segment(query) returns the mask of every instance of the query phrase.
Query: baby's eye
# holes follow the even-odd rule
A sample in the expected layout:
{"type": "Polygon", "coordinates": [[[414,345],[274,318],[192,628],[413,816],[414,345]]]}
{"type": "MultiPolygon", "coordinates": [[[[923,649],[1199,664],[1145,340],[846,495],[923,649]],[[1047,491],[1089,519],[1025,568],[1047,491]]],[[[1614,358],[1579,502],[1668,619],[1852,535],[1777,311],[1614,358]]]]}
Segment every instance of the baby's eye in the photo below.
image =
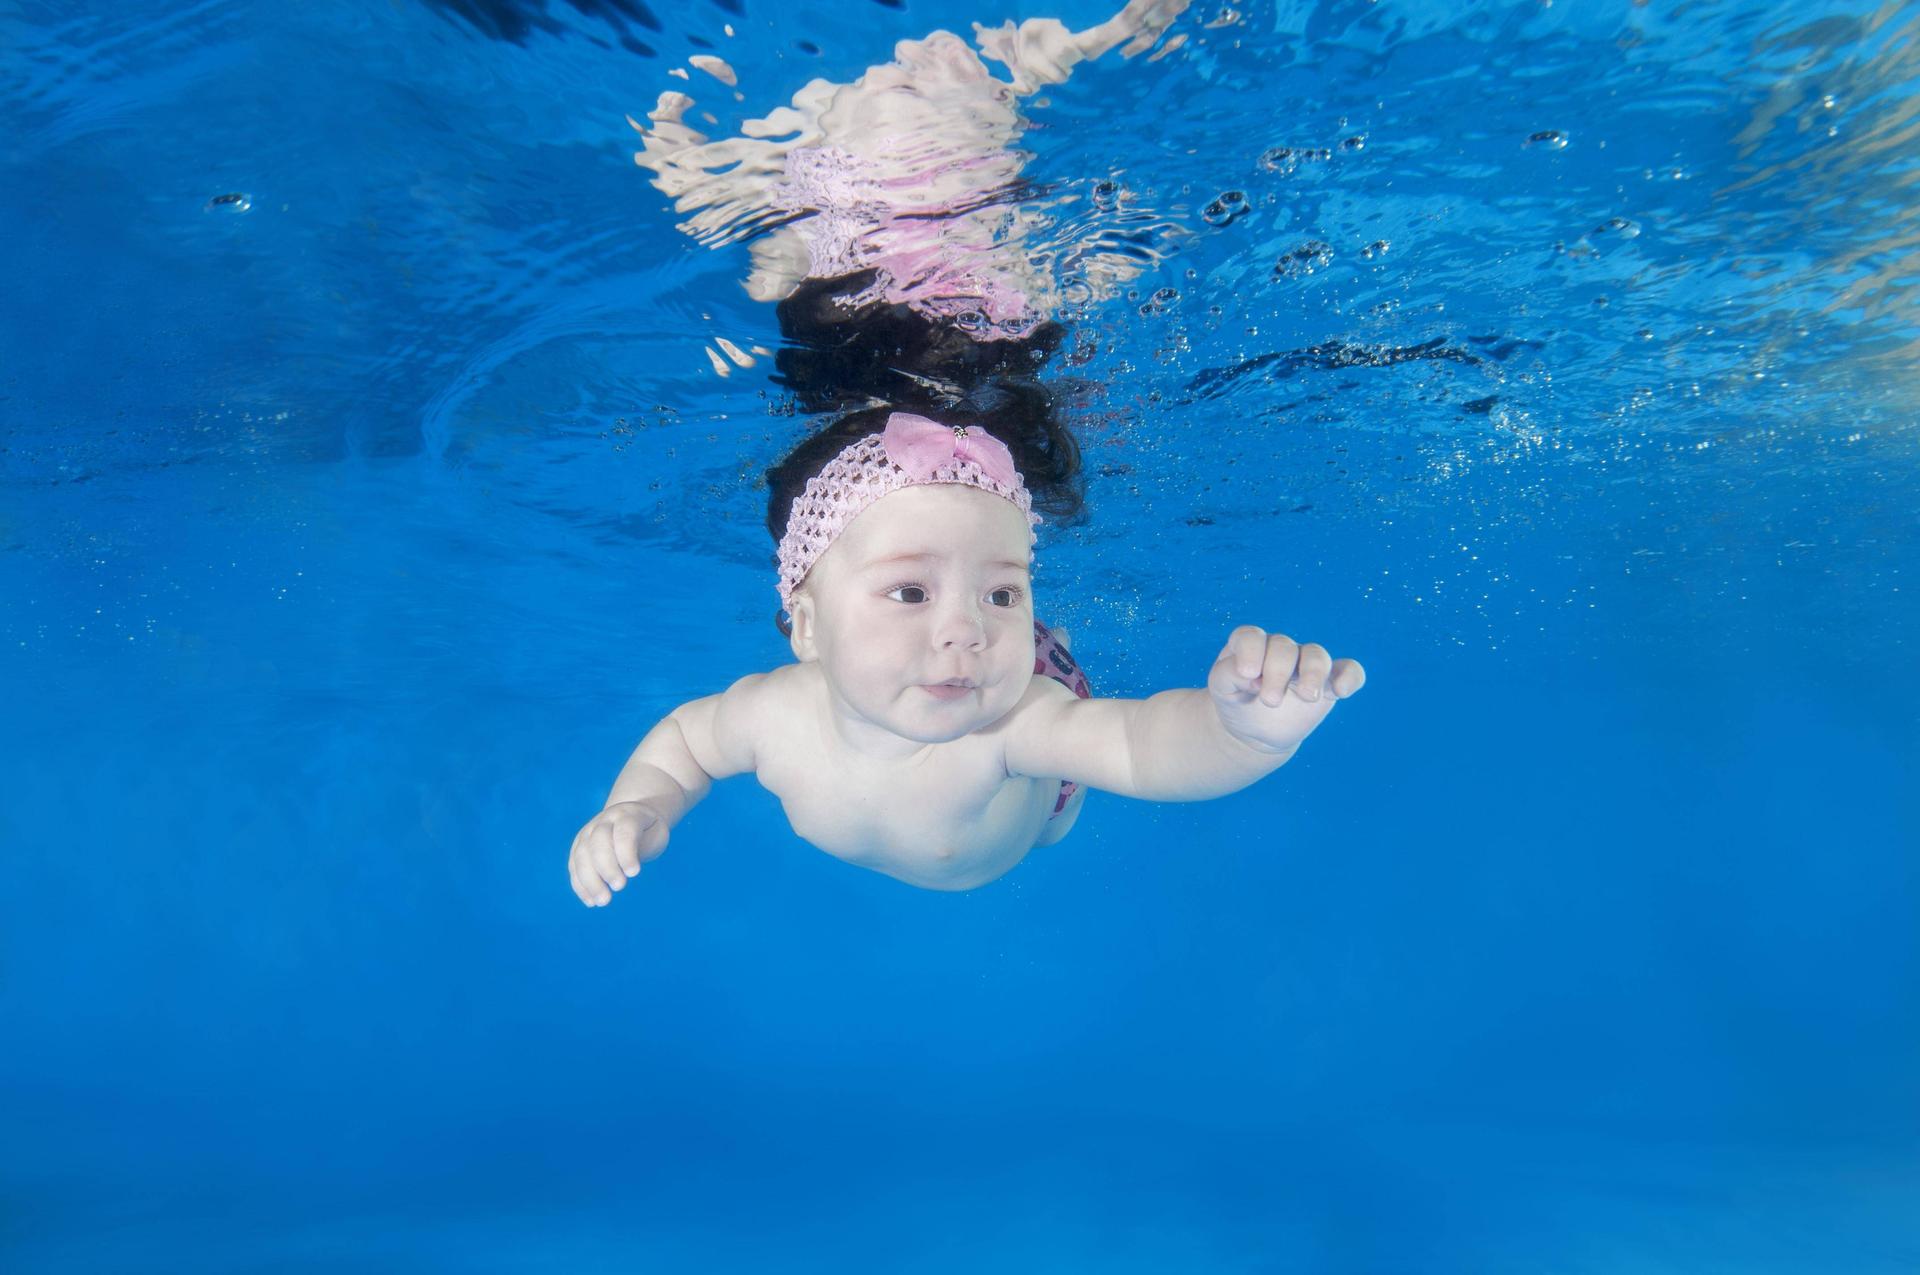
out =
{"type": "Polygon", "coordinates": [[[993,605],[1009,608],[1017,607],[1021,599],[1021,591],[1017,588],[1009,586],[994,590],[989,596],[990,599],[998,599],[1004,594],[1006,601],[996,601],[993,605]]]}
{"type": "Polygon", "coordinates": [[[900,598],[900,602],[917,603],[926,601],[926,590],[921,586],[909,583],[895,586],[887,592],[886,596],[890,597],[903,592],[910,592],[920,595],[917,597],[900,598]]]}

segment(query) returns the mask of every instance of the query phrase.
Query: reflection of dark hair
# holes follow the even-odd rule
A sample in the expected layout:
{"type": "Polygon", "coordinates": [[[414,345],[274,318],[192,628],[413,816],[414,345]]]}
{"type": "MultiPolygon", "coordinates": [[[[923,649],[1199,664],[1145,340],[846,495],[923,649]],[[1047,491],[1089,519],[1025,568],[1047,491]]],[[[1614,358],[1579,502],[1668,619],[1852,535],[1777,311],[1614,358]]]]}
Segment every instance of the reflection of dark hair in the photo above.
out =
{"type": "MultiPolygon", "coordinates": [[[[980,342],[952,323],[935,321],[904,305],[874,299],[850,305],[845,301],[873,283],[874,271],[827,279],[808,279],[777,310],[785,344],[776,357],[776,381],[793,392],[801,411],[841,413],[828,425],[807,437],[765,474],[769,491],[767,526],[776,546],[785,533],[792,505],[807,483],[850,443],[883,429],[892,410],[911,411],[943,424],[979,426],[1007,445],[1039,512],[1053,520],[1073,520],[1084,510],[1079,443],[1055,414],[1052,395],[1034,376],[1065,335],[1061,325],[1049,321],[1020,337],[980,342]]],[[[783,636],[791,632],[785,617],[775,617],[783,636]]]]}

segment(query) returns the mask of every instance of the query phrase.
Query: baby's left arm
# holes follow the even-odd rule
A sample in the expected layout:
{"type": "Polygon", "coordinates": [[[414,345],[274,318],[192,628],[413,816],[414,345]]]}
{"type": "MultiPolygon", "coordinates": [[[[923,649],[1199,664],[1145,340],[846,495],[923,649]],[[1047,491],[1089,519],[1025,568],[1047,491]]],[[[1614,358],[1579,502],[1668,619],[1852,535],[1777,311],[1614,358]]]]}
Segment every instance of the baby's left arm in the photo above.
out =
{"type": "Polygon", "coordinates": [[[1040,698],[1007,725],[1005,761],[1009,774],[1060,779],[1147,800],[1172,801],[1204,800],[1243,789],[1285,763],[1339,700],[1353,695],[1365,682],[1364,670],[1352,659],[1333,660],[1319,644],[1301,645],[1253,626],[1235,628],[1209,674],[1206,690],[1167,690],[1145,700],[1040,698]]]}

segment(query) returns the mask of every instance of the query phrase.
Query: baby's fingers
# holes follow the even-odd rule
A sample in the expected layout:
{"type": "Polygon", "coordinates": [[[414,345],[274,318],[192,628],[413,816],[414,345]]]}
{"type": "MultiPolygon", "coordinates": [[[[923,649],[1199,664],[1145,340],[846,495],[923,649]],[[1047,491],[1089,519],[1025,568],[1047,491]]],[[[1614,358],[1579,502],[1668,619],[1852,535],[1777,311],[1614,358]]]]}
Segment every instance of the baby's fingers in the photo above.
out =
{"type": "Polygon", "coordinates": [[[1344,658],[1333,662],[1332,673],[1328,683],[1335,697],[1343,699],[1355,694],[1365,683],[1366,679],[1364,668],[1356,661],[1344,658]]]}
{"type": "Polygon", "coordinates": [[[610,896],[590,865],[585,848],[584,836],[577,838],[574,850],[569,856],[568,872],[571,885],[577,897],[587,906],[597,906],[607,901],[610,896]]]}
{"type": "Polygon", "coordinates": [[[1241,701],[1251,697],[1261,676],[1267,657],[1267,633],[1256,626],[1240,626],[1233,631],[1209,672],[1208,687],[1214,695],[1241,701]]]}
{"type": "Polygon", "coordinates": [[[597,818],[577,835],[569,860],[569,875],[576,895],[589,906],[602,906],[611,900],[611,891],[624,884],[627,874],[620,869],[614,849],[611,829],[603,818],[597,818]]]}
{"type": "Polygon", "coordinates": [[[1270,707],[1280,704],[1294,678],[1300,659],[1302,648],[1285,634],[1273,634],[1267,638],[1259,676],[1261,702],[1270,707]]]}
{"type": "Polygon", "coordinates": [[[1329,680],[1332,661],[1330,655],[1324,647],[1316,643],[1307,643],[1298,646],[1295,653],[1295,667],[1282,677],[1290,676],[1294,692],[1300,698],[1309,702],[1316,702],[1320,700],[1329,680]]]}
{"type": "Polygon", "coordinates": [[[617,826],[602,825],[593,835],[589,844],[589,864],[604,886],[613,891],[622,889],[630,875],[638,874],[637,858],[632,874],[624,869],[622,858],[635,859],[631,847],[632,835],[630,831],[623,836],[617,826]]]}
{"type": "Polygon", "coordinates": [[[603,888],[578,859],[569,859],[568,870],[571,886],[577,897],[587,906],[598,906],[602,901],[603,888]]]}
{"type": "Polygon", "coordinates": [[[647,835],[648,825],[629,818],[611,824],[609,837],[611,858],[616,877],[608,883],[619,889],[626,880],[637,875],[641,867],[640,841],[647,835]]]}
{"type": "Polygon", "coordinates": [[[570,849],[567,866],[570,883],[575,894],[587,905],[593,906],[598,903],[602,888],[588,866],[586,846],[597,820],[583,827],[576,835],[570,849]]]}

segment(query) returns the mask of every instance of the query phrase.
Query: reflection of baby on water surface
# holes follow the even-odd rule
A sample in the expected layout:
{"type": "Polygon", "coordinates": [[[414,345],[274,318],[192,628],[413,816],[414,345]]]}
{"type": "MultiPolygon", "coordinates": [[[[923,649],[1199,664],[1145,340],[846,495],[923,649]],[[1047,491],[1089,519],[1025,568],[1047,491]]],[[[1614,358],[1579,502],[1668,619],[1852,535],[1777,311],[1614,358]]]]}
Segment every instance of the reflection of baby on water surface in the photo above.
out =
{"type": "MultiPolygon", "coordinates": [[[[747,291],[757,300],[782,301],[802,281],[876,270],[876,296],[961,322],[982,320],[1002,333],[1022,334],[1055,309],[1054,281],[1021,250],[1035,213],[1010,206],[1027,156],[1013,148],[1025,126],[1018,99],[1067,80],[1074,66],[1119,46],[1125,58],[1150,49],[1187,6],[1187,0],[1135,0],[1111,20],[1077,34],[1045,17],[991,29],[974,25],[980,52],[945,30],[896,44],[894,59],[843,85],[816,78],[795,94],[790,105],[742,125],[742,136],[709,142],[683,121],[694,99],[677,92],[662,93],[635,159],[688,218],[680,228],[713,245],[753,234],[747,291]],[[1007,79],[994,77],[981,55],[1005,67],[1007,79]]],[[[1095,287],[1137,274],[1138,261],[1115,255],[1085,263],[1095,287]]]]}
{"type": "MultiPolygon", "coordinates": [[[[991,881],[1070,830],[1090,787],[1151,800],[1190,801],[1236,792],[1283,765],[1334,706],[1365,681],[1359,664],[1248,624],[1233,629],[1201,688],[1164,691],[1145,700],[1097,698],[1062,634],[1035,620],[1030,555],[1041,514],[1069,520],[1083,508],[1078,444],[1035,374],[1063,337],[1051,277],[1021,246],[1015,101],[1118,45],[1128,56],[1154,46],[1187,0],[1136,0],[1112,20],[1075,35],[1050,18],[976,32],[983,52],[1012,74],[997,80],[967,45],[947,32],[897,45],[895,60],[842,87],[817,80],[738,138],[708,143],[684,123],[686,95],[662,96],[638,159],[687,217],[681,228],[714,245],[754,235],[750,294],[776,303],[785,342],[776,365],[802,410],[835,414],[767,473],[780,627],[795,660],[678,707],[639,743],[600,812],[577,833],[567,866],[577,896],[603,905],[665,847],[671,829],[720,777],[751,772],[780,799],[795,833],[830,854],[930,889],[966,889],[991,881]]],[[[1110,280],[1138,266],[1116,260],[1110,280]]]]}

